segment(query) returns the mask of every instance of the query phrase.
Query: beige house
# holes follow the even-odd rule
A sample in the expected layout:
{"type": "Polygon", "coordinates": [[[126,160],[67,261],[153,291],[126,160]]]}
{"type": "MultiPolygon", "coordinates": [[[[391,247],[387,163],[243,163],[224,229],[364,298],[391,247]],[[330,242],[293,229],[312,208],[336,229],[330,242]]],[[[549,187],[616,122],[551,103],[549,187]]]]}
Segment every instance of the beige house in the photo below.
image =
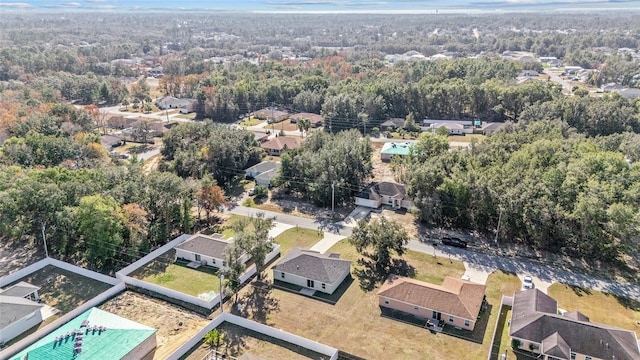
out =
{"type": "Polygon", "coordinates": [[[351,263],[350,261],[339,258],[339,254],[320,254],[319,252],[296,247],[286,255],[272,268],[274,280],[285,282],[328,294],[332,294],[349,275],[351,263]]]}
{"type": "Polygon", "coordinates": [[[298,114],[294,114],[289,117],[290,121],[292,124],[296,124],[299,119],[303,119],[304,118],[309,119],[312,128],[316,128],[321,126],[323,122],[323,118],[322,116],[318,114],[308,113],[296,113],[298,114]]]}
{"type": "Polygon", "coordinates": [[[425,320],[434,320],[448,325],[467,330],[473,330],[484,301],[486,286],[468,281],[450,277],[446,277],[442,285],[437,285],[395,275],[391,275],[387,280],[378,293],[379,307],[403,312],[425,320]]]}
{"type": "Polygon", "coordinates": [[[261,146],[269,155],[274,156],[279,156],[285,151],[290,149],[294,149],[300,147],[301,143],[297,138],[290,137],[284,136],[279,136],[261,144],[261,146]]]}
{"type": "Polygon", "coordinates": [[[251,113],[251,116],[263,120],[267,120],[268,123],[275,123],[283,121],[289,118],[289,113],[287,112],[269,108],[265,108],[251,113]]]}
{"type": "MultiPolygon", "coordinates": [[[[222,234],[214,234],[210,236],[202,234],[196,234],[175,247],[176,258],[218,268],[222,268],[226,266],[225,261],[225,251],[232,243],[233,239],[225,240],[222,234]]],[[[249,254],[244,254],[239,258],[244,264],[249,258],[249,254]]]]}
{"type": "Polygon", "coordinates": [[[391,182],[378,182],[370,185],[361,192],[355,196],[355,204],[358,206],[362,206],[370,208],[378,208],[382,205],[388,205],[395,209],[405,208],[406,209],[411,209],[413,205],[406,192],[406,186],[402,184],[391,182]]]}
{"type": "Polygon", "coordinates": [[[560,314],[555,300],[536,288],[518,292],[514,295],[509,334],[518,344],[520,349],[536,354],[538,359],[549,360],[580,360],[615,359],[640,360],[640,346],[634,332],[610,326],[602,325],[590,322],[588,317],[577,311],[568,312],[560,314]]]}

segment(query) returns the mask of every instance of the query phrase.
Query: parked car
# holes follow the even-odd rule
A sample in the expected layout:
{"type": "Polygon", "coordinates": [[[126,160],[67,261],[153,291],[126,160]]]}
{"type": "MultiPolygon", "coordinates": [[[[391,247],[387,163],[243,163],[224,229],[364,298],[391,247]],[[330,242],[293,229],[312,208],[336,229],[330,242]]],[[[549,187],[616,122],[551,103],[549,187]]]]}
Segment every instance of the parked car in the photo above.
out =
{"type": "Polygon", "coordinates": [[[253,196],[255,193],[255,188],[250,188],[248,191],[248,195],[251,196],[253,196]]]}
{"type": "Polygon", "coordinates": [[[523,280],[522,289],[522,290],[526,290],[534,288],[534,286],[533,281],[531,276],[525,276],[523,280]]]}
{"type": "Polygon", "coordinates": [[[443,237],[442,240],[442,244],[461,248],[466,248],[467,246],[467,242],[459,238],[455,237],[443,237]]]}

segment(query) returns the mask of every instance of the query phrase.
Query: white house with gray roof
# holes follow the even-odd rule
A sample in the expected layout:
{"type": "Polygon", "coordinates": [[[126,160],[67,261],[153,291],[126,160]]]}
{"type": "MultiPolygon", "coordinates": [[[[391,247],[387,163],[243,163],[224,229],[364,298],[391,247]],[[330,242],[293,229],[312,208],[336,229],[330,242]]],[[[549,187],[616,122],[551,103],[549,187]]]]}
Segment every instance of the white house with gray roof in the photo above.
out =
{"type": "Polygon", "coordinates": [[[43,305],[37,302],[39,300],[38,295],[38,291],[40,288],[25,282],[21,282],[17,284],[0,291],[0,344],[3,344],[18,336],[29,329],[37,325],[43,321],[42,312],[43,305]]]}
{"type": "Polygon", "coordinates": [[[281,259],[278,264],[272,267],[274,280],[285,282],[329,294],[332,294],[350,274],[351,261],[338,258],[340,254],[321,254],[315,251],[300,248],[296,247],[281,259]]]}
{"type": "MultiPolygon", "coordinates": [[[[225,251],[232,243],[234,239],[224,239],[223,234],[214,234],[210,236],[202,234],[195,234],[180,244],[175,247],[176,257],[187,261],[196,262],[204,265],[218,268],[222,268],[226,266],[225,261],[225,251]]],[[[249,260],[249,254],[244,254],[240,258],[243,264],[249,260]]]]}

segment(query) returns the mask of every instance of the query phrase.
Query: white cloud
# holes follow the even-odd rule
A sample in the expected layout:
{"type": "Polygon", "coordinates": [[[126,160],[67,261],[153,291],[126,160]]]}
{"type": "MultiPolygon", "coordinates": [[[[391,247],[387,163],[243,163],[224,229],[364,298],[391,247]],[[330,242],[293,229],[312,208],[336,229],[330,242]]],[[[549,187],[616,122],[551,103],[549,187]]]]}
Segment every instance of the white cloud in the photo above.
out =
{"type": "Polygon", "coordinates": [[[32,5],[27,3],[6,3],[0,2],[0,7],[9,7],[24,8],[28,8],[32,7],[32,5]]]}

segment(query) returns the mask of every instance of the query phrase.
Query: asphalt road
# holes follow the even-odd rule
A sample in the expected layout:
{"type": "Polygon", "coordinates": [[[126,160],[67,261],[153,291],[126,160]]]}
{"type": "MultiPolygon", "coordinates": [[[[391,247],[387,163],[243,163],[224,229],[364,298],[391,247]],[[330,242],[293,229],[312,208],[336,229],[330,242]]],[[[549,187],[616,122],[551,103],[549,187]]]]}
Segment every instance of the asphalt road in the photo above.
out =
{"type": "MultiPolygon", "coordinates": [[[[489,272],[500,270],[521,274],[529,274],[547,282],[559,282],[584,288],[588,288],[633,299],[640,299],[640,285],[620,283],[612,280],[596,278],[591,276],[577,273],[564,269],[536,263],[525,259],[492,255],[478,252],[468,249],[464,249],[441,245],[434,246],[429,243],[415,240],[410,240],[407,247],[412,250],[434,255],[434,249],[438,256],[446,257],[450,255],[452,259],[456,259],[471,264],[476,268],[489,272]]],[[[227,211],[231,213],[246,216],[254,215],[260,211],[271,217],[275,217],[278,222],[306,228],[332,232],[339,231],[339,235],[350,236],[352,228],[340,224],[290,215],[240,206],[237,206],[227,211]]]]}
{"type": "Polygon", "coordinates": [[[568,81],[563,80],[560,76],[553,72],[544,69],[544,73],[548,75],[552,81],[553,81],[561,85],[563,88],[567,90],[569,94],[572,94],[572,87],[568,81]]]}

